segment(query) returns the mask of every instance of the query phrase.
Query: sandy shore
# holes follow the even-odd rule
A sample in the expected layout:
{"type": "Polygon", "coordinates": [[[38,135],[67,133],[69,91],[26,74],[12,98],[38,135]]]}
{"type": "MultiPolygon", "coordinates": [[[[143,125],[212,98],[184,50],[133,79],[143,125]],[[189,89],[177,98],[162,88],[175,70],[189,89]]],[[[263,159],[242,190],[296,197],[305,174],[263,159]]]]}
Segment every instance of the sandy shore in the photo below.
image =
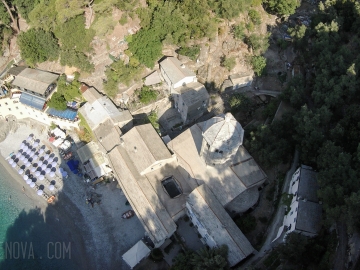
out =
{"type": "MultiPolygon", "coordinates": [[[[5,140],[0,143],[1,155],[5,158],[0,158],[1,162],[15,181],[8,180],[13,182],[11,186],[21,194],[24,185],[24,205],[31,205],[32,209],[37,208],[43,217],[44,227],[49,228],[50,238],[54,236],[58,240],[72,243],[72,263],[78,269],[129,269],[120,256],[144,236],[144,230],[138,219],[122,220],[119,216],[130,207],[125,205],[126,198],[118,188],[116,181],[108,184],[99,186],[95,189],[78,176],[69,172],[69,178],[63,180],[63,184],[57,195],[57,199],[54,205],[48,205],[45,199],[37,195],[35,190],[31,189],[17,173],[4,159],[13,151],[18,149],[21,143],[29,134],[33,134],[48,146],[51,147],[44,130],[45,126],[20,125],[15,133],[9,133],[5,140]],[[101,204],[93,207],[85,203],[89,192],[95,192],[101,196],[101,204]]],[[[66,168],[66,164],[62,160],[61,167],[66,168]]],[[[58,151],[54,148],[54,152],[58,151]]]]}

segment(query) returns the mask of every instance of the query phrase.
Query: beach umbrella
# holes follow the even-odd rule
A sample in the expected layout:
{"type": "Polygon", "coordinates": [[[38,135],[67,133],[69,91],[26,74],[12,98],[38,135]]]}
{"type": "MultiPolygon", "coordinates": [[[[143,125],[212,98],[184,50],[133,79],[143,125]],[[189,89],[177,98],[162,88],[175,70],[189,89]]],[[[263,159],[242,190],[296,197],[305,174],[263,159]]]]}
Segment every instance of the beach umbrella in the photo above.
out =
{"type": "Polygon", "coordinates": [[[51,164],[54,168],[57,164],[55,161],[51,163],[51,164]]]}
{"type": "Polygon", "coordinates": [[[43,164],[47,164],[46,165],[49,163],[47,162],[49,161],[45,160],[44,159],[43,164]]]}
{"type": "Polygon", "coordinates": [[[33,166],[30,170],[31,172],[35,172],[36,170],[35,166],[34,168],[33,166]]]}
{"type": "Polygon", "coordinates": [[[38,165],[40,168],[42,164],[43,166],[43,162],[41,161],[39,161],[38,164],[38,165]]]}
{"type": "Polygon", "coordinates": [[[22,151],[26,151],[25,152],[29,149],[27,145],[26,145],[22,148],[24,150],[22,151]]]}
{"type": "Polygon", "coordinates": [[[22,154],[19,159],[22,160],[26,159],[25,158],[22,154]]]}
{"type": "Polygon", "coordinates": [[[33,180],[29,179],[25,182],[28,184],[32,183],[32,181],[33,180]]]}
{"type": "Polygon", "coordinates": [[[35,187],[35,183],[33,182],[31,182],[30,185],[31,188],[35,187]]]}
{"type": "Polygon", "coordinates": [[[31,152],[30,148],[29,150],[28,148],[26,151],[27,154],[30,154],[31,152]]]}
{"type": "Polygon", "coordinates": [[[18,172],[20,175],[24,172],[22,169],[19,169],[18,172]]]}
{"type": "Polygon", "coordinates": [[[46,169],[46,165],[44,164],[42,164],[41,167],[42,170],[45,170],[46,169]]]}
{"type": "Polygon", "coordinates": [[[38,189],[40,190],[37,191],[37,195],[41,196],[43,194],[43,190],[38,189]]]}
{"type": "Polygon", "coordinates": [[[29,176],[28,178],[28,175],[24,175],[23,178],[25,181],[28,180],[29,176]]]}
{"type": "Polygon", "coordinates": [[[49,190],[53,191],[54,189],[54,185],[49,185],[49,190]]]}
{"type": "Polygon", "coordinates": [[[56,172],[56,167],[52,167],[51,170],[52,172],[56,172]]]}
{"type": "Polygon", "coordinates": [[[36,141],[33,145],[33,147],[38,147],[39,143],[37,142],[36,141]]]}
{"type": "Polygon", "coordinates": [[[28,161],[25,165],[26,167],[30,167],[31,165],[30,161],[29,163],[28,161]]]}
{"type": "Polygon", "coordinates": [[[39,178],[39,180],[44,180],[44,175],[40,175],[39,178]]]}
{"type": "Polygon", "coordinates": [[[20,148],[24,147],[26,145],[22,142],[20,146],[20,148]]]}
{"type": "Polygon", "coordinates": [[[15,163],[14,162],[11,166],[14,168],[15,168],[17,164],[15,163]]]}
{"type": "Polygon", "coordinates": [[[45,154],[44,158],[46,161],[49,157],[49,155],[47,154],[45,154]]]}
{"type": "Polygon", "coordinates": [[[29,141],[33,138],[32,137],[30,134],[27,139],[27,141],[29,141]]]}
{"type": "Polygon", "coordinates": [[[21,153],[19,151],[16,155],[16,157],[20,157],[21,155],[21,153]]]}
{"type": "Polygon", "coordinates": [[[11,159],[15,159],[16,157],[15,153],[14,155],[11,156],[11,159]]]}
{"type": "Polygon", "coordinates": [[[41,172],[40,174],[40,171],[36,171],[35,174],[36,176],[40,176],[41,172]]]}
{"type": "Polygon", "coordinates": [[[9,158],[8,162],[11,166],[14,162],[14,160],[10,159],[9,158]]]}
{"type": "Polygon", "coordinates": [[[39,154],[43,154],[44,152],[43,148],[42,150],[41,148],[39,151],[39,154]]]}
{"type": "Polygon", "coordinates": [[[46,173],[50,173],[51,169],[50,168],[46,168],[45,171],[46,173]]]}
{"type": "Polygon", "coordinates": [[[33,157],[34,160],[36,160],[40,157],[39,156],[35,154],[33,157]]]}
{"type": "Polygon", "coordinates": [[[55,172],[51,171],[49,174],[50,177],[54,177],[55,176],[55,172]]]}
{"type": "Polygon", "coordinates": [[[63,176],[64,177],[65,177],[69,174],[65,171],[64,170],[62,174],[63,176]]]}
{"type": "Polygon", "coordinates": [[[31,151],[30,155],[29,153],[30,157],[34,157],[35,155],[35,151],[31,151]]]}

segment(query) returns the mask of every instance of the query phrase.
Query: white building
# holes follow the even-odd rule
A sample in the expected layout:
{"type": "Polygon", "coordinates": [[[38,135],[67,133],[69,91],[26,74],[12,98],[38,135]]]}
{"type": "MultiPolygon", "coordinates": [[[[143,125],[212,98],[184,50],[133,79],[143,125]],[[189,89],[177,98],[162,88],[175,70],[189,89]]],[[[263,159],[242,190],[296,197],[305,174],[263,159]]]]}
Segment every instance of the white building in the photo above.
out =
{"type": "Polygon", "coordinates": [[[168,57],[161,61],[160,64],[160,71],[163,77],[169,88],[171,94],[173,93],[174,89],[183,86],[192,82],[196,82],[197,80],[195,73],[189,69],[176,58],[174,57],[168,57]]]}
{"type": "Polygon", "coordinates": [[[318,188],[316,176],[316,172],[309,166],[301,165],[295,172],[292,177],[290,184],[289,193],[293,195],[292,201],[288,212],[284,218],[283,225],[279,230],[277,238],[274,241],[281,236],[284,229],[286,235],[292,232],[296,232],[311,237],[316,236],[321,227],[322,213],[322,207],[318,200],[317,193],[318,188]]]}
{"type": "Polygon", "coordinates": [[[212,191],[204,184],[193,190],[188,197],[186,204],[188,214],[193,223],[202,237],[203,241],[211,248],[217,247],[223,245],[227,245],[228,249],[228,260],[231,267],[238,263],[254,252],[254,249],[250,243],[225,210],[212,191]]]}

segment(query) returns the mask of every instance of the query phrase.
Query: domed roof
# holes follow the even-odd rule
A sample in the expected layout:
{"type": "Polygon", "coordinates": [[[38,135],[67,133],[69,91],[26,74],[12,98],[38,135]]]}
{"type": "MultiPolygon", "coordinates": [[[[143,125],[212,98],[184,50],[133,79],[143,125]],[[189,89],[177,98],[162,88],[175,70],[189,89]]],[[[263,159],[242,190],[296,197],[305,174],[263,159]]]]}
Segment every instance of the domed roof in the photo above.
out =
{"type": "Polygon", "coordinates": [[[212,118],[207,121],[203,122],[201,127],[203,132],[203,137],[209,145],[211,147],[219,150],[225,152],[231,152],[237,149],[243,143],[244,130],[240,124],[233,116],[231,113],[227,113],[216,116],[212,118]]]}

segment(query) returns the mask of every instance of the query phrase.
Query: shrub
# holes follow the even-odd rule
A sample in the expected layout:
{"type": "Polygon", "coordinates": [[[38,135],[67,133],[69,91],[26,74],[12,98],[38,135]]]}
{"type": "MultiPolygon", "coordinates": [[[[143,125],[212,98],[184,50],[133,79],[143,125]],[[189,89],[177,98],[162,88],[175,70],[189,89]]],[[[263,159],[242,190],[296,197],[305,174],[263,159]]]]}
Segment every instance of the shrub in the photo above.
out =
{"type": "Polygon", "coordinates": [[[228,71],[230,71],[235,67],[236,63],[236,58],[234,57],[222,57],[221,62],[221,66],[222,66],[228,69],[228,71]]]}
{"type": "Polygon", "coordinates": [[[247,96],[241,93],[237,93],[233,95],[232,95],[229,101],[231,108],[232,111],[235,112],[237,111],[244,112],[250,111],[253,105],[253,101],[247,96]]]}
{"type": "Polygon", "coordinates": [[[245,28],[246,30],[244,23],[241,23],[233,27],[233,34],[236,39],[243,40],[245,37],[245,28]]]}
{"type": "Polygon", "coordinates": [[[235,222],[240,229],[244,234],[248,233],[254,230],[255,230],[256,226],[256,219],[254,216],[250,215],[244,215],[235,220],[235,222]]]}
{"type": "Polygon", "coordinates": [[[251,9],[250,11],[249,9],[248,15],[251,21],[256,25],[260,25],[261,23],[261,15],[255,10],[251,9]]]}
{"type": "Polygon", "coordinates": [[[161,261],[163,259],[163,255],[162,251],[158,248],[154,248],[151,252],[151,256],[153,260],[154,259],[156,261],[161,261]]]}
{"type": "Polygon", "coordinates": [[[178,54],[184,55],[188,57],[192,60],[195,61],[197,58],[200,52],[200,47],[198,46],[192,46],[190,47],[182,47],[179,49],[177,51],[178,54]]]}
{"type": "Polygon", "coordinates": [[[67,109],[66,101],[63,95],[57,92],[55,92],[52,96],[47,103],[47,105],[51,108],[53,108],[57,110],[61,110],[62,111],[67,109]]]}
{"type": "Polygon", "coordinates": [[[140,91],[138,95],[139,95],[140,102],[144,104],[147,104],[153,101],[155,101],[158,95],[157,91],[152,90],[147,86],[143,86],[140,91]]]}
{"type": "Polygon", "coordinates": [[[245,42],[248,46],[252,48],[255,55],[259,55],[263,53],[268,49],[269,45],[268,38],[270,36],[266,35],[264,35],[252,34],[247,37],[246,36],[245,42]]]}
{"type": "Polygon", "coordinates": [[[254,71],[257,76],[261,76],[263,73],[266,66],[266,58],[262,56],[254,56],[251,58],[251,62],[250,62],[254,71]]]}
{"type": "Polygon", "coordinates": [[[152,110],[148,116],[148,119],[149,121],[157,132],[161,131],[159,130],[159,126],[157,112],[154,110],[152,110]]]}
{"type": "Polygon", "coordinates": [[[125,25],[127,22],[127,14],[125,13],[123,13],[119,21],[119,22],[121,25],[125,25]]]}

